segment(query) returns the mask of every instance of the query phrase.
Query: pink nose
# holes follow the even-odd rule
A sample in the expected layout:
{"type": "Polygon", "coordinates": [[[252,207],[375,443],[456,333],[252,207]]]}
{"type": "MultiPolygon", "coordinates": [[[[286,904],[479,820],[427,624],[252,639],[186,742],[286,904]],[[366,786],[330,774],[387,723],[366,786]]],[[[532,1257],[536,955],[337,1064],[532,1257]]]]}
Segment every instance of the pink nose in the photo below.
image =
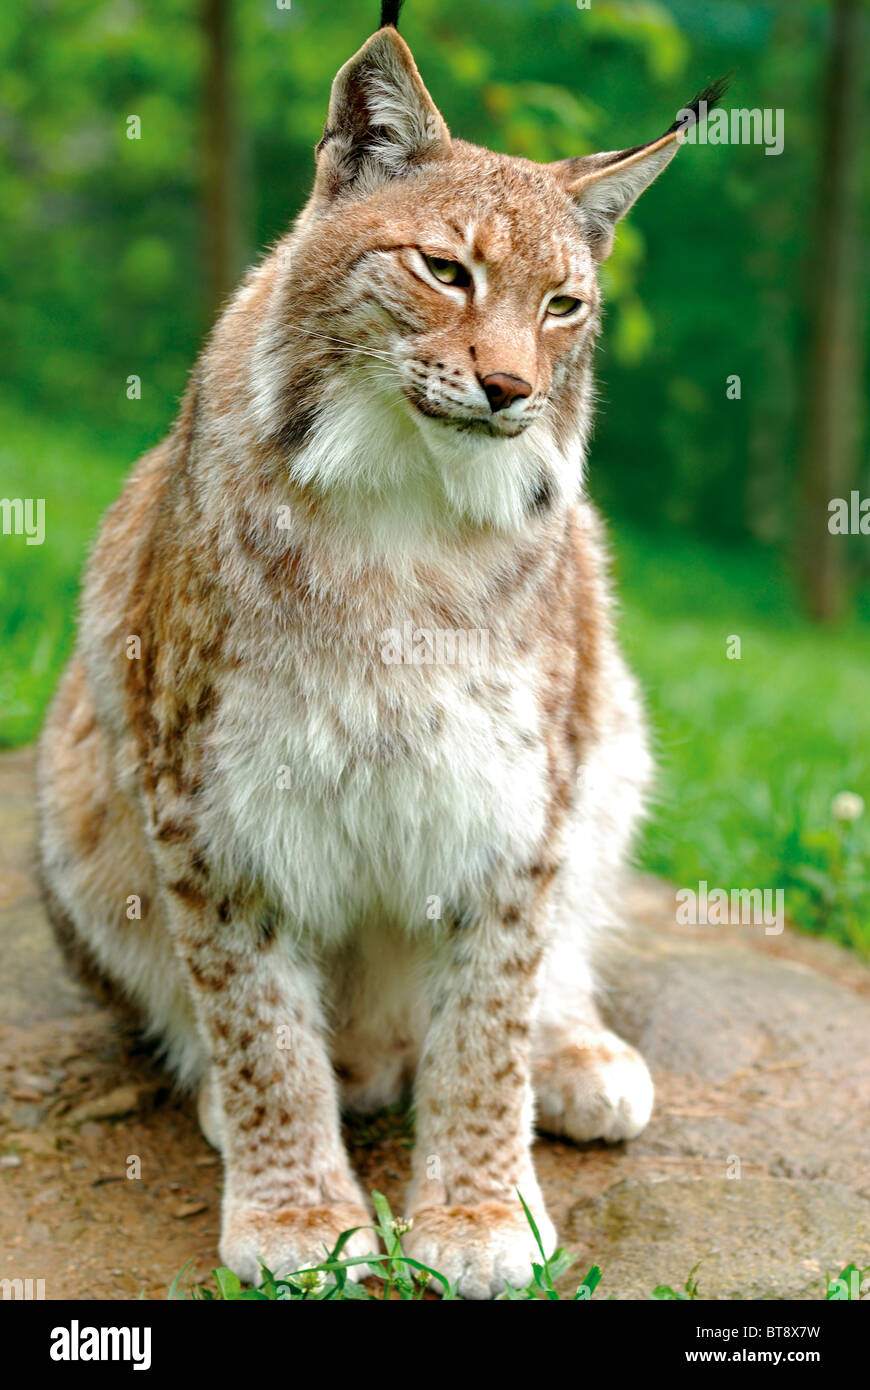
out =
{"type": "Polygon", "coordinates": [[[492,412],[497,412],[510,406],[514,400],[529,397],[532,393],[532,386],[524,380],[513,375],[502,373],[493,373],[480,380],[489,401],[492,412]]]}

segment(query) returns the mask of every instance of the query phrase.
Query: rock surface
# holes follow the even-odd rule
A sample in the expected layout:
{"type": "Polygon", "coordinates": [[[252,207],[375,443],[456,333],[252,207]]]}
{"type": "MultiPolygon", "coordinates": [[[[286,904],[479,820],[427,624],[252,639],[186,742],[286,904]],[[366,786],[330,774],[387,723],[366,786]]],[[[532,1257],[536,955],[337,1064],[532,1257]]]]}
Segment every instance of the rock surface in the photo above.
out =
{"type": "MultiPolygon", "coordinates": [[[[606,1009],[610,1024],[643,1050],[657,1083],[657,1106],[648,1130],[630,1145],[577,1147],[543,1139],[536,1146],[538,1169],[562,1241],[578,1255],[575,1284],[594,1260],[604,1272],[597,1298],[646,1299],[659,1282],[681,1288],[694,1265],[702,1299],[816,1299],[824,1296],[825,1278],[850,1262],[870,1266],[870,972],[845,950],[793,933],[767,937],[761,928],[677,927],[672,888],[644,879],[632,887],[625,911],[634,928],[612,970],[606,1009]]],[[[32,872],[32,750],[21,750],[0,758],[0,1276],[45,1279],[47,1298],[161,1298],[187,1260],[193,1277],[204,1279],[217,1260],[221,1165],[199,1134],[192,1109],[113,1015],[97,1007],[67,978],[40,906],[32,872]]],[[[390,1113],[349,1131],[348,1138],[362,1183],[385,1192],[398,1212],[408,1171],[410,1137],[404,1116],[390,1113]]]]}

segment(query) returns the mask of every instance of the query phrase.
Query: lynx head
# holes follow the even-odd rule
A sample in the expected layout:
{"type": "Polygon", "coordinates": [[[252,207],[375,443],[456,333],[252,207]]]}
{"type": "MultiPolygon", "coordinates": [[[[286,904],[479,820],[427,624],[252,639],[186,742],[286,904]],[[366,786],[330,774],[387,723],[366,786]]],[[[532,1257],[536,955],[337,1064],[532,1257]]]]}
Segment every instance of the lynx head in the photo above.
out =
{"type": "MultiPolygon", "coordinates": [[[[283,353],[290,376],[305,381],[306,409],[285,420],[293,386],[281,394],[286,439],[301,448],[295,463],[297,476],[322,487],[366,485],[385,493],[413,466],[438,478],[454,508],[481,521],[509,525],[577,490],[591,410],[589,360],[599,321],[598,267],[611,249],[615,224],[677,153],[679,125],[644,146],[541,164],[488,151],[451,137],[396,26],[400,4],[384,3],[382,26],[339,71],[333,85],[325,130],[318,146],[314,193],[287,244],[289,270],[276,297],[269,351],[273,364],[283,353]]],[[[719,91],[702,94],[711,105],[719,91]]]]}

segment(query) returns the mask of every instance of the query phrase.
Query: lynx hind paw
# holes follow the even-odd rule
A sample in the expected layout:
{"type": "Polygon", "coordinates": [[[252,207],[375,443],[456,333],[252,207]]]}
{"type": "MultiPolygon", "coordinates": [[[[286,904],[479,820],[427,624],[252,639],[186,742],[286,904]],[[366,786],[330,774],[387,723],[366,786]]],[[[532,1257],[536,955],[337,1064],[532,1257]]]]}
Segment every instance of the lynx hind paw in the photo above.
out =
{"type": "MultiPolygon", "coordinates": [[[[257,1286],[262,1280],[261,1261],[275,1276],[284,1277],[320,1265],[346,1229],[371,1226],[371,1218],[365,1209],[347,1201],[319,1206],[270,1209],[247,1205],[234,1206],[225,1215],[219,1253],[222,1263],[234,1271],[243,1282],[257,1286]]],[[[378,1258],[378,1241],[371,1228],[357,1231],[344,1245],[340,1258],[368,1257],[378,1258]]],[[[368,1278],[372,1271],[366,1263],[349,1267],[348,1278],[356,1282],[368,1278]]]]}
{"type": "Polygon", "coordinates": [[[535,1061],[535,1087],[537,1102],[537,1127],[541,1131],[566,1137],[578,1142],[599,1139],[616,1142],[636,1137],[647,1125],[653,1108],[654,1088],[648,1068],[640,1054],[611,1031],[602,1031],[589,1034],[535,1061]]]}

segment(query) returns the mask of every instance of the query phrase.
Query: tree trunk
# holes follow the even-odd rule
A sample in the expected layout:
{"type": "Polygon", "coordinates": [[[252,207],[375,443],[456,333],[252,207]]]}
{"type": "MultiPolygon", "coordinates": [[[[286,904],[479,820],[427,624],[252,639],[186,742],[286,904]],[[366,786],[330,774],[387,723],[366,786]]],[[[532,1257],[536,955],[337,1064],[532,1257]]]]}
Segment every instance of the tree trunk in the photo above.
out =
{"type": "Polygon", "coordinates": [[[846,497],[858,481],[862,364],[859,238],[860,197],[859,174],[862,69],[860,55],[866,13],[862,15],[860,0],[834,0],[823,114],[822,151],[810,284],[810,333],[807,357],[801,465],[798,566],[805,607],[816,621],[833,622],[842,615],[846,602],[846,568],[849,550],[847,538],[828,532],[829,502],[836,497],[846,497]]]}
{"type": "Polygon", "coordinates": [[[202,90],[203,149],[202,198],[204,264],[203,292],[205,317],[210,326],[224,300],[235,284],[240,272],[242,239],[240,228],[238,168],[231,67],[231,20],[232,0],[201,0],[201,23],[204,41],[204,68],[202,90]]]}

